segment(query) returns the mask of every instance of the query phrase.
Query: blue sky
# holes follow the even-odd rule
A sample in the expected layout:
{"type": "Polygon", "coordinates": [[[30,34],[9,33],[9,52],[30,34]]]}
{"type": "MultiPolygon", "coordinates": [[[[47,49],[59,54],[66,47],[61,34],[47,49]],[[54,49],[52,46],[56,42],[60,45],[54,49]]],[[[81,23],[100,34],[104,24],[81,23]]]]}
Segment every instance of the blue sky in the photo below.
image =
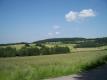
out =
{"type": "Polygon", "coordinates": [[[30,42],[42,39],[50,38],[63,37],[84,37],[88,38],[99,37],[107,37],[107,0],[0,0],[0,43],[4,43],[21,42],[30,42]]]}

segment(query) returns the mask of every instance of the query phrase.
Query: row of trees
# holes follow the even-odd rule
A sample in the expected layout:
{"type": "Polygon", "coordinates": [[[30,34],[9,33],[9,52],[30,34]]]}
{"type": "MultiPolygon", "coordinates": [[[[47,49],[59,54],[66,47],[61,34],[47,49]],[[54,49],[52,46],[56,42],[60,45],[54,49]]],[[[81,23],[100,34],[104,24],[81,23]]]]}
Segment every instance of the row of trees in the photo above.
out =
{"type": "Polygon", "coordinates": [[[4,46],[15,45],[26,44],[30,44],[26,42],[21,42],[19,43],[10,43],[4,44],[0,44],[0,46],[4,46]]]}
{"type": "Polygon", "coordinates": [[[85,41],[87,42],[82,42],[76,45],[75,48],[88,48],[95,47],[99,47],[105,45],[105,44],[98,43],[94,41],[85,41]]]}
{"type": "Polygon", "coordinates": [[[0,48],[0,57],[11,57],[16,56],[17,53],[16,48],[7,47],[5,48],[0,48]]]}
{"type": "Polygon", "coordinates": [[[8,47],[4,48],[0,48],[0,57],[8,57],[21,56],[32,56],[41,55],[45,55],[58,54],[69,53],[70,51],[71,50],[67,47],[59,47],[61,46],[50,47],[50,48],[42,45],[42,47],[33,46],[35,47],[27,46],[29,47],[25,46],[18,50],[15,49],[17,48],[8,47]]]}

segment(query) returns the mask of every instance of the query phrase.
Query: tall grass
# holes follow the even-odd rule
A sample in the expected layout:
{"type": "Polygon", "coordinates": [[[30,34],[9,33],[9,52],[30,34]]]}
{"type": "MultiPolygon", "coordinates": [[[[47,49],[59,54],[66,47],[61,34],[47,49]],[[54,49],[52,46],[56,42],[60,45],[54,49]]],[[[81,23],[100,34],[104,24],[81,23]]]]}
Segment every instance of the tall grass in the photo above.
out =
{"type": "Polygon", "coordinates": [[[102,64],[106,63],[107,59],[107,50],[102,50],[104,51],[97,51],[81,52],[71,53],[67,54],[53,55],[38,56],[26,57],[21,57],[5,58],[0,58],[0,80],[38,80],[54,77],[59,76],[72,74],[80,72],[85,70],[90,69],[102,64]]]}

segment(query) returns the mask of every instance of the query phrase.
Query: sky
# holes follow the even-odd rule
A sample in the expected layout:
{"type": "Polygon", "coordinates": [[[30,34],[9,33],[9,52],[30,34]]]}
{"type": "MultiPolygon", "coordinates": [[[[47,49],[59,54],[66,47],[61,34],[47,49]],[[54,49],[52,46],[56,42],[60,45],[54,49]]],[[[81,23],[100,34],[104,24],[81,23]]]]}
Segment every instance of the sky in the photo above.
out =
{"type": "Polygon", "coordinates": [[[69,38],[74,37],[96,38],[97,37],[107,37],[107,0],[0,0],[0,43],[6,43],[25,42],[31,42],[43,39],[52,38],[60,38],[65,37],[69,38]]]}

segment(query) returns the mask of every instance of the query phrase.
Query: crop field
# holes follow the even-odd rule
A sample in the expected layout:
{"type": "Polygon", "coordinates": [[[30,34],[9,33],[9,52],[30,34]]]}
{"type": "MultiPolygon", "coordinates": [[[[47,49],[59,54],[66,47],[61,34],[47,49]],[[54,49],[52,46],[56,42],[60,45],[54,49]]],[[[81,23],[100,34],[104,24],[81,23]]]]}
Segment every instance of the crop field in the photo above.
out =
{"type": "Polygon", "coordinates": [[[18,49],[17,50],[22,48],[24,45],[25,44],[15,44],[17,45],[12,45],[4,46],[0,46],[1,47],[5,47],[3,48],[7,47],[10,47],[18,49]]]}
{"type": "Polygon", "coordinates": [[[102,50],[100,51],[89,51],[79,52],[64,54],[50,55],[38,56],[22,57],[18,57],[4,58],[0,58],[0,80],[39,80],[46,79],[59,76],[68,75],[69,75],[81,72],[88,69],[95,67],[102,64],[106,63],[107,57],[107,50],[102,50]]]}

